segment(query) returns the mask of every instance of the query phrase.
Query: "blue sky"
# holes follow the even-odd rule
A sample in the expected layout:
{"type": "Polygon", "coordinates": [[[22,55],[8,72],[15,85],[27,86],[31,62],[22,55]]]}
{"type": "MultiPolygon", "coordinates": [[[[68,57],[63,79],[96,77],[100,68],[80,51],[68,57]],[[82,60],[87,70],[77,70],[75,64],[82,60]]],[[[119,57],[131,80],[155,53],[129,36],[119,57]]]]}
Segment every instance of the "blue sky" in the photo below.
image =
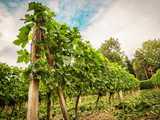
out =
{"type": "Polygon", "coordinates": [[[0,62],[6,62],[9,64],[16,65],[16,53],[17,47],[12,44],[12,42],[16,37],[19,28],[23,23],[19,20],[24,14],[27,7],[27,3],[30,1],[38,1],[48,6],[57,13],[56,19],[62,22],[65,22],[71,26],[75,26],[79,28],[83,37],[91,42],[94,48],[98,48],[101,44],[105,40],[110,37],[118,38],[122,48],[126,55],[132,58],[134,53],[135,49],[141,47],[143,41],[156,38],[160,38],[160,23],[159,25],[160,18],[159,14],[160,8],[160,0],[100,0],[0,0],[0,43],[1,41],[0,48],[0,62]]]}
{"type": "Polygon", "coordinates": [[[94,20],[95,15],[98,14],[99,10],[104,8],[107,7],[107,3],[109,6],[109,3],[113,1],[113,0],[76,0],[2,0],[0,2],[8,11],[8,12],[13,14],[19,10],[19,6],[20,7],[23,9],[24,6],[27,6],[27,3],[33,1],[41,2],[42,3],[48,6],[56,12],[57,16],[56,15],[57,20],[64,22],[70,25],[71,26],[75,26],[79,28],[81,30],[85,29],[90,23],[93,19],[94,20]]]}

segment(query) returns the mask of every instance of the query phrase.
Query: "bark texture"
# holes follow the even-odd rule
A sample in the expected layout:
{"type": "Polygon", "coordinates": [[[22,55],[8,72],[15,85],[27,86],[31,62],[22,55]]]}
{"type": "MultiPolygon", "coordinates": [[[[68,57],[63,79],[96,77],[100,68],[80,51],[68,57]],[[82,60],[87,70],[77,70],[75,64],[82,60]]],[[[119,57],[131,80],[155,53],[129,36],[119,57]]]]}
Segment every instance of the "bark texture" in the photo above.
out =
{"type": "Polygon", "coordinates": [[[67,109],[64,97],[63,91],[61,87],[60,86],[57,88],[58,98],[59,96],[59,101],[61,109],[63,116],[64,120],[69,120],[68,113],[67,114],[67,109]]]}
{"type": "MultiPolygon", "coordinates": [[[[38,116],[39,102],[39,81],[36,77],[36,73],[32,73],[31,78],[29,79],[31,79],[29,87],[28,98],[28,105],[27,116],[27,120],[38,120],[38,116]]],[[[39,53],[41,49],[40,47],[35,44],[37,41],[45,39],[44,38],[44,32],[40,27],[40,25],[38,25],[34,27],[33,37],[31,51],[31,63],[34,63],[40,58],[39,53]]]]}

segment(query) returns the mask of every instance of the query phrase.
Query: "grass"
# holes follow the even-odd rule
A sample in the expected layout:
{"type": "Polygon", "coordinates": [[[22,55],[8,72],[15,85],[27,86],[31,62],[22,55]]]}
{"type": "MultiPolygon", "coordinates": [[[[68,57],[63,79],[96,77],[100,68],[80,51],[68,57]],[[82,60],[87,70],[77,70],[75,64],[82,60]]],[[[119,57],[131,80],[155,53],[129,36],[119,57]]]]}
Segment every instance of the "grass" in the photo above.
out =
{"type": "MultiPolygon", "coordinates": [[[[142,90],[139,92],[132,93],[127,93],[127,95],[120,101],[117,96],[116,98],[112,100],[112,104],[108,104],[108,96],[105,96],[101,97],[99,101],[97,107],[96,104],[97,96],[93,95],[86,96],[82,96],[80,101],[79,104],[79,110],[78,112],[80,120],[160,120],[160,89],[145,89],[147,90],[142,90]]],[[[60,107],[58,101],[59,100],[56,100],[52,108],[52,113],[54,113],[54,120],[62,120],[63,118],[60,107]]],[[[69,115],[71,120],[74,118],[74,114],[75,98],[67,98],[67,106],[69,115]]],[[[39,113],[40,120],[45,120],[46,118],[47,111],[46,110],[46,101],[42,101],[40,104],[40,108],[39,113]]],[[[18,117],[13,117],[15,118],[19,120],[20,120],[20,116],[18,117]]],[[[26,115],[26,110],[24,114],[20,114],[24,116],[26,115]]],[[[19,111],[15,111],[15,113],[19,113],[19,111]]]]}
{"type": "MultiPolygon", "coordinates": [[[[117,100],[117,96],[116,99],[112,99],[112,104],[109,104],[108,100],[108,96],[102,96],[99,101],[96,107],[96,103],[97,97],[96,95],[90,95],[88,96],[82,96],[79,103],[79,117],[83,120],[87,119],[86,120],[90,118],[90,119],[92,118],[94,120],[94,117],[98,119],[96,120],[100,120],[96,117],[99,116],[100,118],[100,116],[105,120],[110,120],[114,119],[113,113],[114,107],[113,107],[114,105],[119,103],[120,102],[118,98],[117,100]],[[109,117],[104,117],[107,116],[109,117]],[[104,119],[105,118],[107,119],[104,119]],[[109,118],[111,119],[108,119],[109,118]]],[[[67,103],[68,112],[70,116],[70,119],[73,119],[74,117],[74,111],[75,99],[73,98],[68,98],[66,103],[67,103]]],[[[54,118],[55,120],[59,120],[62,119],[62,115],[58,104],[57,102],[53,109],[57,110],[56,111],[56,116],[54,118]]],[[[128,97],[128,95],[127,94],[124,98],[124,99],[128,97]]]]}
{"type": "Polygon", "coordinates": [[[145,90],[141,91],[140,95],[139,96],[131,97],[127,99],[115,106],[115,115],[118,120],[160,120],[160,90],[158,89],[154,89],[152,90],[145,90]]]}

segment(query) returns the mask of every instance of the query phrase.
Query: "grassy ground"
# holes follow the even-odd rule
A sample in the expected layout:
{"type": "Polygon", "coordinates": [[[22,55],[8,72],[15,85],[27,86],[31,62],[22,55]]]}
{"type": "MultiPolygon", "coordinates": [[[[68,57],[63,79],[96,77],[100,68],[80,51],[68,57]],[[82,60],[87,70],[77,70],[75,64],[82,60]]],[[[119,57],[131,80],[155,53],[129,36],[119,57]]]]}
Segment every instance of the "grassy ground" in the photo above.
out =
{"type": "MultiPolygon", "coordinates": [[[[81,98],[81,101],[79,105],[79,116],[80,120],[160,120],[160,89],[155,89],[151,90],[142,90],[138,95],[137,93],[135,94],[130,95],[130,94],[126,96],[123,100],[119,101],[118,99],[112,100],[112,104],[111,106],[108,102],[108,97],[102,97],[99,102],[97,108],[95,104],[95,103],[97,96],[86,96],[81,98]]],[[[70,101],[67,105],[69,109],[69,113],[71,117],[72,120],[74,116],[73,117],[74,111],[73,113],[74,107],[74,101],[72,100],[67,100],[70,101]]],[[[57,120],[63,119],[62,118],[62,117],[59,113],[54,119],[57,120]]]]}
{"type": "Polygon", "coordinates": [[[160,120],[160,90],[158,89],[154,89],[152,90],[145,90],[141,91],[140,95],[133,97],[132,96],[129,98],[125,100],[116,106],[115,113],[116,116],[118,120],[160,120]]]}
{"type": "MultiPolygon", "coordinates": [[[[115,96],[115,99],[112,99],[112,104],[109,104],[108,100],[108,96],[105,96],[101,97],[96,107],[96,104],[97,96],[93,96],[93,95],[91,96],[85,96],[81,97],[79,104],[79,116],[80,120],[114,120],[115,117],[113,116],[114,114],[113,109],[114,111],[114,105],[116,105],[121,101],[118,99],[119,98],[115,96]]],[[[70,117],[72,120],[74,117],[74,109],[75,99],[67,99],[67,106],[70,117]]],[[[62,117],[59,105],[56,104],[54,109],[56,113],[56,116],[54,118],[55,120],[59,120],[63,118],[62,117]]],[[[129,94],[125,96],[124,99],[128,98],[129,95],[130,97],[130,94],[129,94]]]]}
{"type": "MultiPolygon", "coordinates": [[[[160,89],[149,89],[147,90],[142,90],[139,92],[131,93],[133,94],[129,93],[120,101],[118,97],[112,100],[112,104],[109,104],[107,96],[103,96],[99,101],[97,107],[96,104],[97,96],[82,96],[79,105],[78,116],[79,114],[79,120],[160,120],[160,89]]],[[[52,112],[54,115],[54,119],[52,120],[63,120],[63,119],[60,108],[57,99],[52,108],[52,112]]],[[[73,98],[67,98],[67,105],[68,111],[70,118],[70,120],[73,120],[74,116],[74,109],[75,99],[73,98]]],[[[46,118],[46,101],[42,101],[40,105],[40,109],[39,114],[40,120],[45,120],[46,118]]],[[[19,113],[19,110],[18,110],[13,113],[13,116],[14,114],[13,120],[24,120],[26,115],[26,111],[23,112],[21,109],[20,111],[24,113],[19,113]],[[17,115],[19,114],[19,117],[17,115]]],[[[0,114],[0,120],[4,120],[6,119],[4,119],[7,114],[1,113],[0,114]],[[2,115],[5,116],[1,119],[2,115]]]]}

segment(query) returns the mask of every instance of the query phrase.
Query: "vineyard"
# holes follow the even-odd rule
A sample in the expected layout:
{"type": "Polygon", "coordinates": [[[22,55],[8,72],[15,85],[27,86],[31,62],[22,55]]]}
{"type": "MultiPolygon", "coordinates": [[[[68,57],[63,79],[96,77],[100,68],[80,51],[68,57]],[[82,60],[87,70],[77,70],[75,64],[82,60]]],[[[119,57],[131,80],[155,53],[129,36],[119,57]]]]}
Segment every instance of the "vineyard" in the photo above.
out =
{"type": "MultiPolygon", "coordinates": [[[[70,27],[69,25],[60,22],[55,19],[55,13],[45,6],[40,3],[32,2],[28,4],[28,8],[24,18],[21,19],[24,23],[20,29],[16,40],[12,41],[14,45],[18,46],[19,50],[17,52],[18,57],[17,62],[25,64],[25,67],[19,67],[11,66],[5,63],[0,63],[0,120],[70,120],[160,120],[160,70],[158,70],[160,63],[160,59],[157,59],[159,56],[153,54],[154,52],[147,53],[146,50],[143,56],[145,61],[140,61],[138,57],[134,59],[132,63],[134,70],[131,70],[129,66],[129,62],[125,62],[127,58],[123,56],[121,52],[112,51],[113,54],[107,54],[108,52],[103,50],[107,48],[105,45],[98,49],[93,48],[89,42],[83,39],[79,31],[76,27],[70,27]],[[140,75],[140,69],[144,62],[148,75],[145,76],[145,73],[140,75]],[[144,76],[149,78],[143,80],[144,76]]],[[[155,46],[160,45],[159,40],[153,40],[155,46]]],[[[141,55],[142,50],[136,51],[136,56],[141,55]]],[[[144,44],[144,47],[148,48],[147,44],[144,44]]],[[[113,37],[109,40],[112,41],[113,37]]],[[[117,43],[112,43],[113,45],[117,43]]]]}

